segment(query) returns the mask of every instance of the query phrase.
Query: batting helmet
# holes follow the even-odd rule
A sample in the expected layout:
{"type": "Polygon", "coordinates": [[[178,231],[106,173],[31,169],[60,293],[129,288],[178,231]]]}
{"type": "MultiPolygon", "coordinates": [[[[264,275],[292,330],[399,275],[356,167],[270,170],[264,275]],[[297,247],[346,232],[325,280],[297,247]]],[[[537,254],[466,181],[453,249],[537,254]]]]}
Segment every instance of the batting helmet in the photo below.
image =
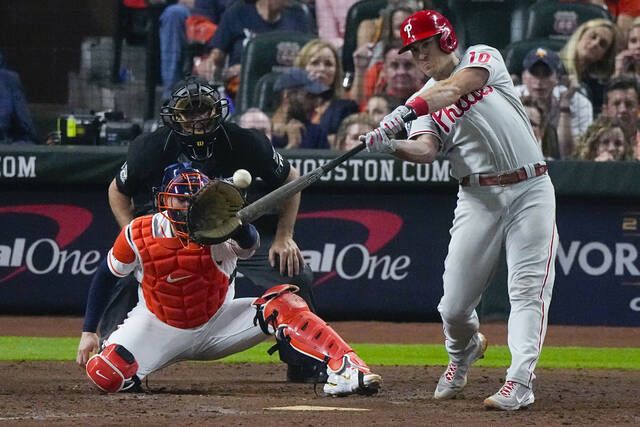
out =
{"type": "Polygon", "coordinates": [[[408,17],[401,25],[400,30],[403,46],[399,51],[400,54],[410,49],[410,45],[418,41],[430,38],[437,35],[441,35],[439,42],[441,50],[446,53],[450,53],[454,51],[458,44],[454,29],[448,19],[438,12],[433,10],[421,10],[408,17]]]}
{"type": "Polygon", "coordinates": [[[179,135],[179,139],[185,149],[185,154],[193,160],[202,160],[211,157],[213,144],[215,140],[214,135],[229,113],[228,102],[227,98],[222,98],[216,88],[207,82],[196,77],[191,76],[177,84],[167,104],[161,108],[160,113],[163,123],[179,135]]]}

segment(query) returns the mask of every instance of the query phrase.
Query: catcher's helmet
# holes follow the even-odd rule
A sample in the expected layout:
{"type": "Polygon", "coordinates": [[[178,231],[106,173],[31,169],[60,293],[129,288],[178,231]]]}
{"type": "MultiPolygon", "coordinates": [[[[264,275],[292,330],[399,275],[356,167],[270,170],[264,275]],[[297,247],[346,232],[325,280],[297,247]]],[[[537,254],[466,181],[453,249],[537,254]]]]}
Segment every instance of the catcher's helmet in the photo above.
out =
{"type": "Polygon", "coordinates": [[[399,49],[399,54],[407,51],[413,43],[438,35],[440,35],[439,43],[441,50],[446,53],[450,53],[454,51],[458,44],[457,38],[454,30],[448,19],[438,12],[433,10],[421,10],[408,17],[400,26],[400,32],[403,44],[403,48],[399,49]]]}
{"type": "Polygon", "coordinates": [[[163,123],[179,135],[179,139],[185,149],[185,154],[193,160],[203,160],[211,157],[216,132],[229,113],[228,102],[227,98],[222,98],[216,88],[204,80],[191,76],[178,83],[169,100],[161,109],[160,113],[163,123]]]}
{"type": "Polygon", "coordinates": [[[157,206],[159,211],[170,221],[173,226],[176,237],[180,238],[184,242],[188,243],[189,237],[187,223],[187,214],[191,198],[210,181],[206,175],[196,169],[188,167],[172,171],[176,175],[168,181],[157,194],[157,206]]]}

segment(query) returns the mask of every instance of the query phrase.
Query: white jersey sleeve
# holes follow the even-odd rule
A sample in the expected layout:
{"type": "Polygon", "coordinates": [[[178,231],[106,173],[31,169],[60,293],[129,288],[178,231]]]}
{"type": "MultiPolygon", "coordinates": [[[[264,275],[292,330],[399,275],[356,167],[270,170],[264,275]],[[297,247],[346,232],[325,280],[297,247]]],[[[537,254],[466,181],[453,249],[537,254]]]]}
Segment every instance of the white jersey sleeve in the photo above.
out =
{"type": "Polygon", "coordinates": [[[475,45],[468,48],[460,59],[460,62],[454,71],[454,75],[464,69],[473,67],[486,69],[489,73],[489,77],[487,83],[495,86],[508,84],[512,84],[512,80],[507,70],[502,57],[498,50],[492,47],[485,45],[475,45]]]}

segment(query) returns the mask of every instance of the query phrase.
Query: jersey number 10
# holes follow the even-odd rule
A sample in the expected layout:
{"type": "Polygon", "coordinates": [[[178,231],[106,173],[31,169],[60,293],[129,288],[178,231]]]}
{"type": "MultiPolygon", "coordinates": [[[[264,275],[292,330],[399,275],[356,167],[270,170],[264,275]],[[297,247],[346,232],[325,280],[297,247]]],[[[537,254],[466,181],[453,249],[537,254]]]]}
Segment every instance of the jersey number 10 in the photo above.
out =
{"type": "Polygon", "coordinates": [[[478,62],[479,63],[486,63],[490,60],[491,56],[491,55],[485,52],[481,52],[476,59],[476,53],[475,51],[471,51],[469,52],[470,58],[470,63],[478,62]]]}

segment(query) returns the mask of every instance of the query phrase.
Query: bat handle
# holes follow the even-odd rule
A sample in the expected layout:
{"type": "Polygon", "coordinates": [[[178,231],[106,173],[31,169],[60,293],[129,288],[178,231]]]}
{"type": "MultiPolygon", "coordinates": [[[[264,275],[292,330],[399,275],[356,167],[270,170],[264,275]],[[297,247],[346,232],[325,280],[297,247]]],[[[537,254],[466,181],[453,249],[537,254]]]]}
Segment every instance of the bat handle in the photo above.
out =
{"type": "Polygon", "coordinates": [[[408,123],[412,121],[417,119],[418,116],[417,115],[414,109],[410,107],[408,107],[409,109],[409,111],[402,116],[402,120],[406,123],[408,123]]]}

